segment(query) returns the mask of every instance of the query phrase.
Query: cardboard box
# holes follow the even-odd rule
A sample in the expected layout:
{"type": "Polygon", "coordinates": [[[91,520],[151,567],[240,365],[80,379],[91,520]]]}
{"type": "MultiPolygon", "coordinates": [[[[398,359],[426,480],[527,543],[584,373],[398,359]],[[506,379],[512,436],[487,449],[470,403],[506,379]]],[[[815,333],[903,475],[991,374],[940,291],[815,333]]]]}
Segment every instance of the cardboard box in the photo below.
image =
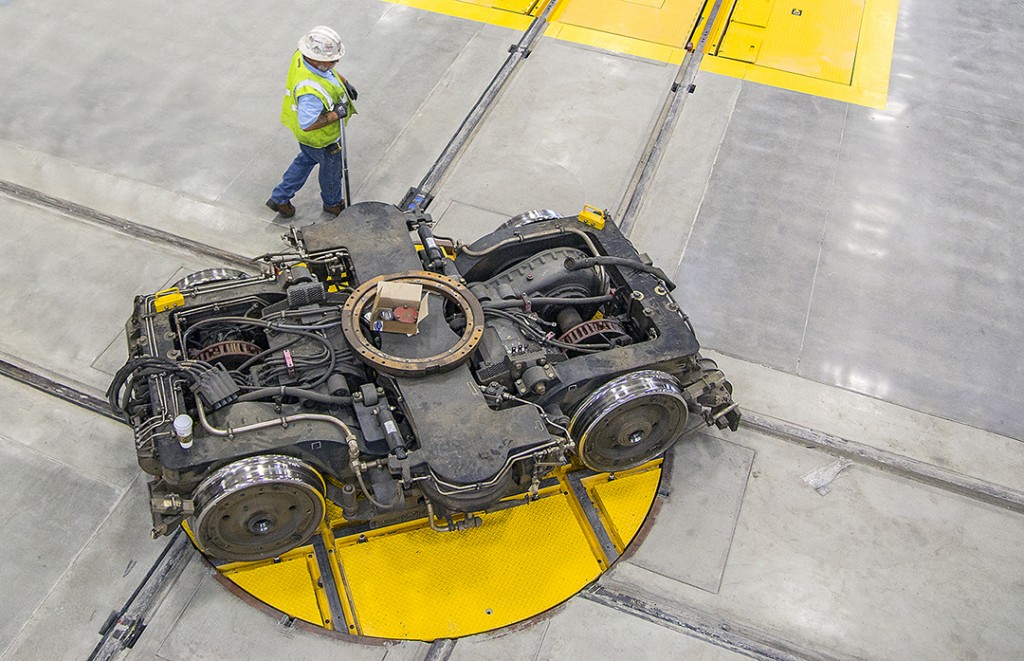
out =
{"type": "Polygon", "coordinates": [[[417,334],[419,322],[427,316],[427,295],[423,293],[421,285],[401,282],[378,282],[369,321],[373,330],[387,332],[409,334],[417,334]]]}

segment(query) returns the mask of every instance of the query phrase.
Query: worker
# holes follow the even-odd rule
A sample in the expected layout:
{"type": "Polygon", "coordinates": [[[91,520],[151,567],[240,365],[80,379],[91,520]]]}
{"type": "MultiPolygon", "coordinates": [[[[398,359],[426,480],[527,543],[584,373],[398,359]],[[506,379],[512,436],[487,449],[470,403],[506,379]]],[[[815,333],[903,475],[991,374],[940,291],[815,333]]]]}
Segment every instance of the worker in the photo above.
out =
{"type": "Polygon", "coordinates": [[[296,135],[300,152],[285,172],[281,182],[273,191],[266,205],[288,219],[296,214],[291,199],[305,183],[314,166],[319,166],[318,176],[324,212],[337,216],[349,202],[343,198],[342,182],[345,164],[342,121],[346,123],[355,112],[356,89],[333,68],[346,52],[337,31],[325,26],[316,26],[300,39],[288,72],[280,120],[296,135]]]}

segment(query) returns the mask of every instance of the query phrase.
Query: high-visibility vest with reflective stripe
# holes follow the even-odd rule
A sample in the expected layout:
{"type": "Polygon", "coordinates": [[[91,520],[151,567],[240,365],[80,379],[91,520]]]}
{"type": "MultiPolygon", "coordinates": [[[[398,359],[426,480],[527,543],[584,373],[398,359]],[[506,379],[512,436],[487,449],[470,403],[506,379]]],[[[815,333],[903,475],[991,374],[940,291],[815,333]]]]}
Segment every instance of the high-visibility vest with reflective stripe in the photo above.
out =
{"type": "Polygon", "coordinates": [[[343,120],[347,123],[349,117],[356,112],[352,101],[348,98],[344,87],[341,83],[335,84],[329,79],[315,75],[306,68],[300,52],[296,51],[292,59],[287,78],[281,113],[281,122],[293,132],[300,143],[314,147],[321,148],[338,141],[340,137],[340,126],[336,121],[313,131],[304,131],[299,123],[297,109],[297,97],[304,94],[312,94],[319,98],[327,110],[344,101],[348,108],[348,116],[343,120]]]}

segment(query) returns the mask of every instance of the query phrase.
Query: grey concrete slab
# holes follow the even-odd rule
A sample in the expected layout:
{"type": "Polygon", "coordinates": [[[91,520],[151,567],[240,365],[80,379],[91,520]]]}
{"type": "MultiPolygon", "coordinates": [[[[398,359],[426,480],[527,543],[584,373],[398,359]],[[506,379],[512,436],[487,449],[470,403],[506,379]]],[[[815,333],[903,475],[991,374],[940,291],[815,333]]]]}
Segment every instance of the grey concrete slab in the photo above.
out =
{"type": "Polygon", "coordinates": [[[3,377],[0,381],[0,418],[3,422],[0,434],[26,447],[39,454],[73,469],[82,475],[102,481],[122,490],[127,488],[139,473],[130,429],[124,425],[75,406],[3,377]]]}
{"type": "Polygon", "coordinates": [[[664,149],[662,161],[650,184],[647,195],[637,215],[630,238],[639,251],[646,252],[667,274],[676,272],[708,189],[710,180],[743,83],[735,78],[701,72],[695,80],[696,90],[686,101],[664,149]]]}
{"type": "Polygon", "coordinates": [[[745,432],[737,439],[757,452],[723,582],[717,596],[670,580],[627,563],[617,565],[604,580],[607,584],[654,595],[681,606],[694,607],[819,652],[843,658],[898,659],[1015,658],[1024,644],[1024,561],[1024,531],[1019,515],[860,466],[852,466],[833,483],[831,492],[823,497],[802,481],[801,476],[832,461],[826,454],[745,432]]]}
{"type": "Polygon", "coordinates": [[[468,243],[494,230],[511,217],[505,213],[477,207],[457,201],[452,201],[446,208],[438,209],[432,208],[436,222],[435,231],[440,235],[450,236],[455,239],[468,243]]]}
{"type": "Polygon", "coordinates": [[[241,170],[277,132],[283,70],[299,36],[318,22],[338,25],[354,47],[391,5],[364,0],[323,8],[310,1],[290,6],[292,19],[283,19],[272,2],[249,5],[243,14],[231,7],[168,6],[155,13],[152,7],[105,2],[84,6],[69,2],[43,8],[27,3],[13,3],[0,19],[3,32],[11,36],[2,55],[2,86],[44,101],[26,104],[6,96],[2,112],[9,119],[1,136],[37,150],[120,175],[213,200],[222,193],[241,170]],[[63,45],[59,65],[48,48],[55,42],[63,45]],[[56,75],[66,82],[56,95],[50,81],[56,75]]]}
{"type": "Polygon", "coordinates": [[[661,575],[714,593],[718,591],[726,565],[754,454],[750,449],[706,434],[702,434],[675,445],[673,451],[673,469],[668,487],[669,493],[655,519],[655,524],[634,554],[626,561],[661,575]]]}
{"type": "MultiPolygon", "coordinates": [[[[433,88],[390,144],[377,154],[364,149],[359,153],[353,152],[351,159],[353,172],[362,183],[354,192],[355,200],[376,200],[398,203],[410,187],[418,185],[485,89],[508,55],[508,45],[520,39],[521,33],[496,26],[482,25],[436,82],[433,88]]],[[[359,148],[359,127],[353,124],[353,149],[359,148]]],[[[381,114],[390,114],[390,109],[381,108],[381,114]]]]}
{"type": "Polygon", "coordinates": [[[1021,122],[959,111],[936,105],[920,105],[894,113],[850,109],[799,371],[802,375],[1024,440],[1024,424],[1017,412],[1024,395],[1024,362],[1007,359],[1010,348],[1024,345],[1024,302],[1017,293],[1024,291],[1024,234],[1018,221],[1024,201],[1024,142],[1021,122]]]}
{"type": "Polygon", "coordinates": [[[411,659],[424,653],[427,644],[412,642],[393,644],[364,644],[342,640],[324,635],[280,626],[270,614],[257,610],[231,594],[208,574],[203,580],[167,636],[155,653],[168,661],[197,661],[203,659],[319,659],[340,655],[355,661],[373,661],[411,659]]]}
{"type": "Polygon", "coordinates": [[[4,479],[0,481],[0,530],[0,580],[4,596],[0,603],[0,650],[6,650],[75,559],[93,534],[107,518],[124,491],[103,481],[83,475],[66,465],[53,460],[8,437],[0,435],[0,463],[4,468],[4,479]]]}
{"type": "Polygon", "coordinates": [[[684,634],[580,598],[574,598],[563,611],[554,617],[547,631],[536,659],[548,661],[559,661],[565,659],[634,659],[638,660],[691,659],[698,661],[738,660],[744,657],[684,634]]]}
{"type": "Polygon", "coordinates": [[[734,386],[736,398],[742,408],[830,434],[1019,491],[1024,491],[1024,450],[1018,440],[924,413],[841,388],[828,386],[787,373],[705,350],[704,355],[716,360],[734,386]]]}
{"type": "Polygon", "coordinates": [[[146,533],[150,522],[146,479],[140,476],[123,496],[112,513],[90,539],[37,609],[9,648],[6,659],[51,661],[57,659],[86,659],[100,639],[99,628],[111,611],[118,610],[133,591],[166,544],[166,539],[154,540],[146,533]]]}
{"type": "Polygon", "coordinates": [[[795,371],[813,282],[846,109],[840,103],[745,82],[738,98],[676,278],[676,300],[692,319],[703,344],[732,355],[783,369],[795,371]]]}
{"type": "Polygon", "coordinates": [[[1019,44],[1024,34],[1024,15],[1016,3],[985,3],[980,5],[963,0],[945,0],[941,2],[900,3],[889,90],[889,109],[897,109],[917,104],[936,104],[965,111],[1012,120],[1019,119],[1021,106],[1024,102],[1024,81],[1019,74],[1019,44]]]}
{"type": "Polygon", "coordinates": [[[535,208],[550,208],[566,214],[580,211],[584,203],[613,209],[621,198],[673,76],[673,66],[593,50],[545,38],[536,44],[527,62],[516,73],[466,151],[437,192],[437,205],[443,207],[451,200],[512,215],[535,208]]]}
{"type": "Polygon", "coordinates": [[[452,651],[449,661],[483,661],[492,659],[506,661],[536,661],[540,653],[545,637],[553,619],[565,608],[561,606],[543,616],[537,621],[459,639],[452,651]]]}
{"type": "Polygon", "coordinates": [[[4,215],[6,236],[0,263],[0,278],[9,283],[19,283],[0,303],[0,351],[15,357],[17,362],[37,365],[101,391],[106,388],[110,376],[90,366],[119,333],[131,312],[134,295],[155,291],[185,264],[190,272],[203,268],[203,262],[164,247],[143,243],[95,226],[76,221],[56,213],[0,196],[0,214],[4,215]]]}

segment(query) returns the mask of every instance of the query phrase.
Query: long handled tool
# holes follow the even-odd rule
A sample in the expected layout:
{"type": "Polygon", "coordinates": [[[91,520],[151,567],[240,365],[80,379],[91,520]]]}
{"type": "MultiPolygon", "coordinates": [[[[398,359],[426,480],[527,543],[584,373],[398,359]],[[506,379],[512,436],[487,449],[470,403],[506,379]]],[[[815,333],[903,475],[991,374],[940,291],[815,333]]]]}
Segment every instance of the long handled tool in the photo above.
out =
{"type": "Polygon", "coordinates": [[[341,129],[342,166],[343,186],[343,203],[345,207],[349,207],[351,203],[350,192],[350,187],[348,163],[347,150],[347,143],[345,131],[345,119],[343,118],[339,121],[341,129]]]}

